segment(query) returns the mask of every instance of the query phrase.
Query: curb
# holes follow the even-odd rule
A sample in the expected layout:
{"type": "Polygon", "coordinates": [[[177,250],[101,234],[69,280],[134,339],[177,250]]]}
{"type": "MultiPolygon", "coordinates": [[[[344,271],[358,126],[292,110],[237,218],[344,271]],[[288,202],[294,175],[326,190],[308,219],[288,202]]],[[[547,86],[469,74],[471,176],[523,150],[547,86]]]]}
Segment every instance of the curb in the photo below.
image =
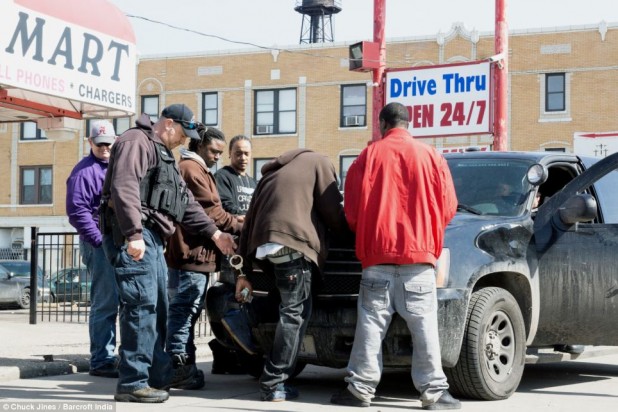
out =
{"type": "Polygon", "coordinates": [[[4,382],[19,379],[27,379],[46,376],[66,375],[76,373],[89,371],[89,357],[85,354],[83,357],[70,359],[63,358],[50,361],[42,360],[32,360],[16,359],[14,363],[18,364],[14,366],[0,366],[0,382],[4,382]]]}
{"type": "MultiPolygon", "coordinates": [[[[66,355],[50,361],[46,360],[26,359],[10,359],[12,366],[0,366],[0,382],[4,382],[21,379],[27,379],[50,376],[55,376],[89,372],[90,367],[89,362],[90,355],[77,355],[69,358],[66,355]]],[[[203,351],[202,355],[197,357],[197,362],[205,362],[212,361],[212,355],[210,351],[203,351]]],[[[6,364],[7,358],[0,360],[0,362],[6,364]]]]}

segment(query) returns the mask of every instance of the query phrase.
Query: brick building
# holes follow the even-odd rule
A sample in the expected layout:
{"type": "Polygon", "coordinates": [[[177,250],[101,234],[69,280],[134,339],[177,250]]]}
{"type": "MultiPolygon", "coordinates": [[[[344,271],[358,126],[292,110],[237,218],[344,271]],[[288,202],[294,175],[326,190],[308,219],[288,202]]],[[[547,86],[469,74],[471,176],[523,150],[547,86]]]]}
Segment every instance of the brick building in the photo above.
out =
{"type": "MultiPolygon", "coordinates": [[[[350,163],[371,138],[372,110],[372,83],[370,74],[348,71],[348,43],[295,45],[281,50],[255,50],[167,56],[142,56],[137,67],[137,111],[148,113],[155,119],[165,105],[182,102],[190,106],[200,121],[223,130],[228,139],[238,134],[250,136],[253,142],[253,162],[251,174],[259,176],[260,165],[288,149],[304,147],[327,154],[343,179],[350,163]]],[[[601,23],[593,25],[511,31],[509,37],[508,149],[513,150],[549,150],[574,151],[574,135],[585,133],[616,135],[618,124],[615,105],[618,101],[618,23],[601,23]]],[[[29,226],[38,226],[48,230],[71,230],[65,215],[65,182],[72,168],[88,149],[83,138],[87,125],[84,120],[82,130],[65,140],[47,140],[34,123],[0,123],[0,213],[0,248],[29,246],[29,226]]],[[[460,23],[453,25],[449,33],[416,38],[388,39],[387,44],[387,68],[428,66],[485,59],[494,54],[494,34],[469,31],[460,23]]],[[[479,145],[491,148],[493,139],[490,134],[424,139],[438,148],[459,148],[479,145]]],[[[119,133],[126,129],[135,119],[114,119],[119,133]]]]}

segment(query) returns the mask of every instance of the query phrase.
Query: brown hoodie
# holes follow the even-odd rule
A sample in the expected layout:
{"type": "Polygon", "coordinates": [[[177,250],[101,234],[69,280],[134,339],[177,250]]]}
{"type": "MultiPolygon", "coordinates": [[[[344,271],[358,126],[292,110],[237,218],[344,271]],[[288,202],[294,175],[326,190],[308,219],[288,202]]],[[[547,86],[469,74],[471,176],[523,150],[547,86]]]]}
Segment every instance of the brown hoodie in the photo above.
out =
{"type": "MultiPolygon", "coordinates": [[[[192,192],[197,202],[201,205],[208,216],[214,220],[218,228],[222,231],[238,235],[242,227],[242,223],[238,222],[237,218],[224,210],[217,190],[214,177],[206,165],[190,156],[191,152],[182,153],[182,158],[179,164],[180,172],[187,185],[188,189],[192,192]]],[[[213,241],[202,236],[190,235],[180,226],[169,240],[165,255],[167,263],[170,268],[206,273],[217,271],[217,257],[221,254],[213,241]]]]}
{"type": "Polygon", "coordinates": [[[301,252],[321,269],[328,251],[327,234],[329,229],[344,235],[348,230],[342,206],[342,197],[337,184],[335,169],[327,157],[306,149],[296,149],[285,153],[262,167],[262,177],[255,190],[249,210],[246,216],[240,242],[240,253],[248,262],[255,257],[255,253],[258,247],[269,242],[278,243],[301,252]]]}

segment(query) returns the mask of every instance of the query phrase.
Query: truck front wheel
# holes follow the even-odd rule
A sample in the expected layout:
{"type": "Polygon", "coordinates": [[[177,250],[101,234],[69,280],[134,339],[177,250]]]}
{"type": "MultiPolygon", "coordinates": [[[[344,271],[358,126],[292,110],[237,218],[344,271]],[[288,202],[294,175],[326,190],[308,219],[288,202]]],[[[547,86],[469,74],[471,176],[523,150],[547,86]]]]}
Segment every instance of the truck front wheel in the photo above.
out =
{"type": "Polygon", "coordinates": [[[452,392],[461,396],[474,399],[491,400],[507,399],[517,388],[523,373],[525,361],[525,327],[521,311],[514,297],[506,290],[495,287],[488,287],[473,293],[468,310],[466,327],[458,363],[452,368],[445,369],[452,392]]]}

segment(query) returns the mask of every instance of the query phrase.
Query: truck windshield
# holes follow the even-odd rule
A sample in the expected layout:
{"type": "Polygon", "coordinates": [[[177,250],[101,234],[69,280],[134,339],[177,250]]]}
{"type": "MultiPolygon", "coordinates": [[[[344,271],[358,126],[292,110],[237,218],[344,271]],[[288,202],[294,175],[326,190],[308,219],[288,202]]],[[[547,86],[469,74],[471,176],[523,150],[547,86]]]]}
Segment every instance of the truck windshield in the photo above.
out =
{"type": "Polygon", "coordinates": [[[528,161],[507,159],[462,158],[449,158],[448,162],[455,186],[458,201],[464,211],[466,207],[487,215],[494,215],[515,216],[523,213],[532,189],[531,185],[527,182],[526,173],[532,162],[528,161]]]}

